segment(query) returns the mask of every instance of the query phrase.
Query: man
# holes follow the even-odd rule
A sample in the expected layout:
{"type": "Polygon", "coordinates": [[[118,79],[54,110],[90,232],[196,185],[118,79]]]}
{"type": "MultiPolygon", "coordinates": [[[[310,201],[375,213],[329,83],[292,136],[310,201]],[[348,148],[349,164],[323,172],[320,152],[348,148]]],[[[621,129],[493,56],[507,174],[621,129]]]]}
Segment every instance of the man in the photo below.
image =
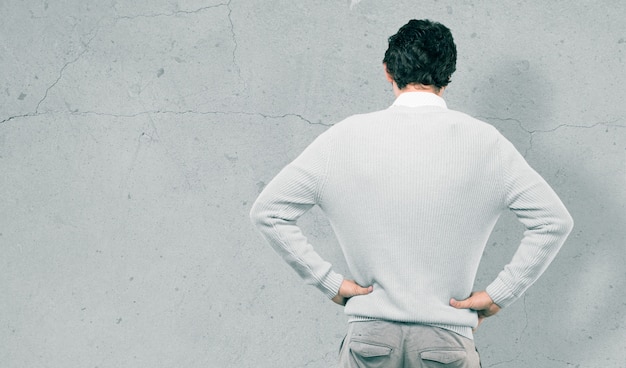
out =
{"type": "Polygon", "coordinates": [[[302,277],[344,308],[350,323],[340,354],[341,367],[423,367],[434,366],[479,367],[479,358],[474,346],[472,332],[482,320],[514,302],[544,272],[574,226],[571,217],[553,190],[526,162],[516,149],[493,127],[459,112],[449,110],[441,97],[455,69],[456,49],[450,30],[443,25],[426,20],[411,20],[390,38],[383,62],[385,76],[392,85],[396,100],[389,109],[350,117],[328,129],[268,184],[253,206],[250,217],[269,243],[302,277]],[[505,209],[511,210],[527,229],[511,261],[484,291],[472,292],[476,272],[487,240],[498,218],[505,209]],[[319,206],[328,218],[341,246],[354,281],[345,279],[315,252],[295,221],[314,205],[319,206]]]}

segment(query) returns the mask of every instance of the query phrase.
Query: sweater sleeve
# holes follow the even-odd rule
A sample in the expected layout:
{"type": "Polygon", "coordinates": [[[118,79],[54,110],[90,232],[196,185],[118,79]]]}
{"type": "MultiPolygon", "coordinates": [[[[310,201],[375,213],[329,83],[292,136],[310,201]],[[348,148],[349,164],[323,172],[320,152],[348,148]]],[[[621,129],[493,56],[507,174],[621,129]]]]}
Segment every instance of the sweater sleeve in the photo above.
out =
{"type": "Polygon", "coordinates": [[[328,133],[323,133],[292,162],[285,167],[264,189],[253,205],[250,214],[253,223],[273,248],[307,283],[315,286],[331,299],[336,295],[343,280],[343,276],[333,271],[331,264],[323,259],[313,248],[297,224],[297,219],[319,202],[320,192],[325,179],[328,157],[328,133]]]}
{"type": "Polygon", "coordinates": [[[523,157],[508,140],[500,136],[499,146],[502,163],[502,173],[505,204],[517,217],[526,229],[520,244],[509,264],[504,267],[497,277],[486,289],[493,301],[501,307],[509,306],[523,294],[541,275],[552,261],[572,229],[573,221],[567,210],[556,194],[541,176],[530,167],[523,157]]]}

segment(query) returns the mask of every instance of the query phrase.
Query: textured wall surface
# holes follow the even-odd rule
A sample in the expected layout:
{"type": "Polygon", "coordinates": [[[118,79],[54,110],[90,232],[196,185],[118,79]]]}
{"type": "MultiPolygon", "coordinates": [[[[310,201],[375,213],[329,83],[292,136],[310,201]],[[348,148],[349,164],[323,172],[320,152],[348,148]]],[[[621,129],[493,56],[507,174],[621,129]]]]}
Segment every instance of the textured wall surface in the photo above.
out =
{"type": "MultiPolygon", "coordinates": [[[[394,98],[380,68],[387,38],[411,18],[431,18],[451,27],[460,53],[457,70],[445,95],[449,107],[477,116],[500,129],[557,191],[575,218],[575,229],[551,268],[520,301],[483,324],[475,336],[485,367],[623,368],[626,361],[626,109],[623,101],[626,96],[626,3],[620,0],[580,1],[344,1],[243,0],[65,1],[1,0],[0,9],[0,366],[8,368],[39,367],[333,367],[347,321],[341,310],[313,288],[306,286],[271,250],[250,225],[247,211],[263,186],[321,132],[351,114],[387,108],[394,98]]],[[[508,214],[499,222],[488,245],[475,287],[484,288],[511,256],[524,230],[508,214]]],[[[319,210],[304,216],[301,223],[320,253],[346,271],[331,230],[319,210]]]]}

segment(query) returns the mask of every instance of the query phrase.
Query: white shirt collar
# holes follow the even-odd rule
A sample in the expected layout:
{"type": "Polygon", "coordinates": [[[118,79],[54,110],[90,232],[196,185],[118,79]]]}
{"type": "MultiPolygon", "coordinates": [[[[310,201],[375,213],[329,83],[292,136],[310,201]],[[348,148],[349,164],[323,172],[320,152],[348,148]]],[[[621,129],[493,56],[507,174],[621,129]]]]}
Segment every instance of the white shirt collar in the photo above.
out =
{"type": "Polygon", "coordinates": [[[404,92],[397,97],[392,106],[418,107],[423,106],[437,106],[447,108],[445,100],[437,95],[433,93],[429,92],[404,92]]]}

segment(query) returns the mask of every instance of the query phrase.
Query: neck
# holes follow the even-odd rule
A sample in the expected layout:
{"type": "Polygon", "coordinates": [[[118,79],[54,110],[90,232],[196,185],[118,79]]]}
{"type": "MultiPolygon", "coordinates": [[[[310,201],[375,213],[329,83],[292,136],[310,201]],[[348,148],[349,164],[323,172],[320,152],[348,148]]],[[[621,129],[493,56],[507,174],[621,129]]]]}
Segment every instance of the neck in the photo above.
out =
{"type": "Polygon", "coordinates": [[[440,97],[442,97],[445,87],[438,88],[434,86],[430,85],[414,84],[410,84],[401,89],[400,90],[394,80],[393,85],[393,90],[396,97],[403,93],[410,92],[426,92],[435,94],[440,97]]]}

